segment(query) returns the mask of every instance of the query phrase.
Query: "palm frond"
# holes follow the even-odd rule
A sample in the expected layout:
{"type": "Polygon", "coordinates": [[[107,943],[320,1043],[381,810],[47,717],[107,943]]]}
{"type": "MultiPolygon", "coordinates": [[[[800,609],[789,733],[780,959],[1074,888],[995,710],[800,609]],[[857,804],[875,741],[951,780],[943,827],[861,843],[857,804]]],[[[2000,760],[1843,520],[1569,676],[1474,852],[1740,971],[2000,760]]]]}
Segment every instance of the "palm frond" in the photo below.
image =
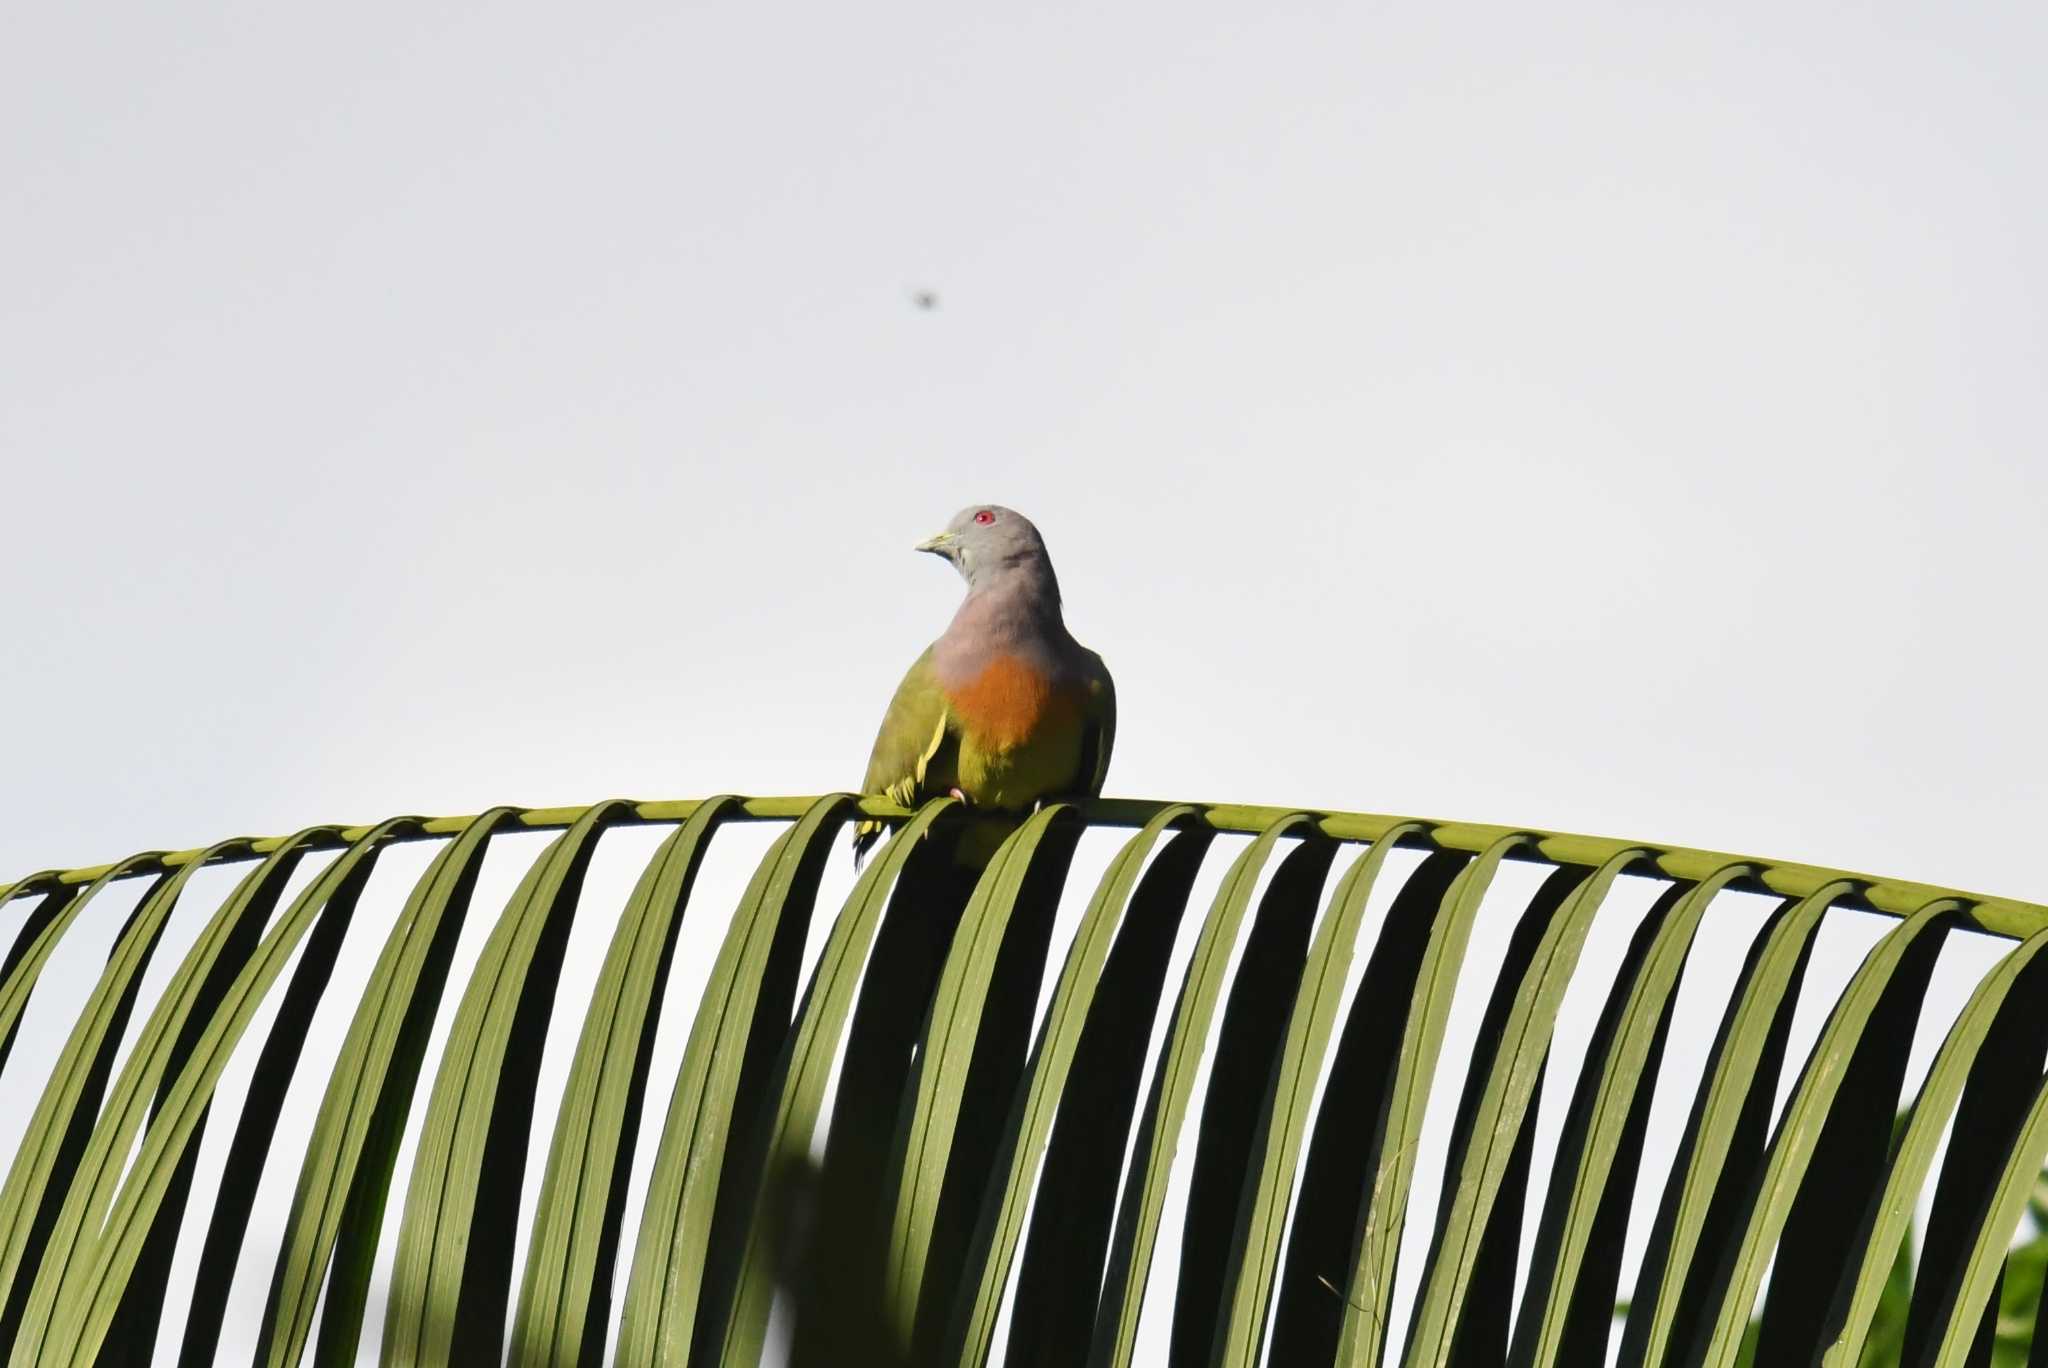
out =
{"type": "Polygon", "coordinates": [[[244,1342],[262,1365],[381,1363],[658,1364],[1128,1365],[1133,1363],[1577,1366],[1606,1358],[1632,1221],[1644,1244],[1616,1349],[1628,1366],[2028,1362],[2048,1236],[2021,1245],[2048,1147],[2048,907],[1893,879],[1645,842],[1367,814],[1105,800],[1016,819],[830,795],[540,808],[307,831],[32,875],[0,888],[0,1083],[36,1099],[0,1190],[0,1341],[13,1365],[213,1361],[244,1342]],[[46,1076],[24,1078],[17,1036],[57,949],[124,880],[147,882],[46,1076]],[[1666,1067],[1681,984],[1706,944],[1743,960],[1697,1082],[1666,1067]],[[2005,939],[1910,1093],[1907,1065],[1943,948],[1971,934],[2005,939]],[[1896,919],[1826,1006],[1817,1043],[1791,1048],[1822,928],[1873,911],[1896,919]],[[488,924],[473,968],[454,971],[485,854],[523,831],[556,833],[488,924]],[[608,832],[667,828],[620,907],[585,886],[608,832]],[[848,821],[898,827],[826,925],[816,915],[848,821]],[[704,876],[724,832],[757,821],[780,828],[732,906],[704,876]],[[390,926],[364,923],[383,853],[420,840],[438,845],[390,926]],[[1690,1104],[1656,1203],[1637,1209],[1653,1099],[1690,1104]],[[1506,866],[1545,871],[1481,962],[1468,954],[1506,866]],[[672,972],[683,927],[709,919],[719,946],[700,995],[681,1001],[672,972]],[[153,998],[144,980],[172,916],[205,922],[153,998]],[[1133,828],[1084,899],[1073,876],[1091,832],[1133,828]],[[573,928],[596,918],[608,946],[587,985],[566,962],[573,928]],[[261,1326],[231,1322],[234,1277],[269,1267],[261,1326]],[[1582,1054],[1556,1051],[1573,986],[1599,1013],[1582,1054]],[[1776,899],[1753,938],[1714,908],[1737,892],[1776,899]],[[241,867],[218,908],[185,908],[195,872],[241,867]],[[1588,982],[1585,951],[1603,925],[1627,945],[1612,973],[1588,982]],[[1648,879],[1651,900],[1631,934],[1614,920],[1617,889],[1648,879]],[[1206,907],[1190,906],[1216,839],[1237,843],[1206,907]],[[266,1172],[293,1193],[277,1222],[255,1220],[266,1172]],[[368,974],[339,969],[349,936],[382,942],[368,974]],[[573,1056],[559,1097],[541,1084],[548,1041],[573,1056]],[[1547,1092],[1566,1100],[1553,1153],[1536,1140],[1547,1092]],[[316,1039],[316,1009],[354,1006],[339,1042],[316,1039]],[[672,1069],[655,1048],[665,1018],[686,1039],[672,1069]],[[398,1199],[395,1265],[377,1263],[391,1200],[398,1199]],[[1478,1024],[1471,1048],[1446,1048],[1458,1012],[1478,1024]],[[1931,1188],[1931,1214],[1916,1257],[1911,1213],[1931,1188]],[[1441,1192],[1419,1180],[1441,1133],[1441,1192]],[[284,1122],[297,1095],[314,1117],[302,1136],[284,1122]]]}

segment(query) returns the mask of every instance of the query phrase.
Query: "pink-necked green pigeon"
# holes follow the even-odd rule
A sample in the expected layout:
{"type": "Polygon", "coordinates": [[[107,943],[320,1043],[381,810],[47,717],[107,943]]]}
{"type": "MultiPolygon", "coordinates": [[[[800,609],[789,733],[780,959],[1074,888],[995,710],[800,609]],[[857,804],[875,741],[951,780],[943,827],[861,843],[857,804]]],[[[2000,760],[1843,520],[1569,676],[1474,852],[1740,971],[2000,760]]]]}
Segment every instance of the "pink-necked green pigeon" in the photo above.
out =
{"type": "MultiPolygon", "coordinates": [[[[1113,682],[1100,657],[1074,640],[1063,623],[1058,583],[1042,538],[1029,519],[1003,506],[978,504],[959,513],[946,528],[915,548],[947,559],[967,582],[968,592],[947,629],[912,665],[893,697],[874,744],[862,790],[910,806],[949,793],[974,806],[1021,811],[1048,797],[1098,795],[1102,790],[1114,740],[1116,714],[1113,682]]],[[[856,826],[854,845],[857,859],[881,835],[882,823],[866,820],[856,826]]]]}

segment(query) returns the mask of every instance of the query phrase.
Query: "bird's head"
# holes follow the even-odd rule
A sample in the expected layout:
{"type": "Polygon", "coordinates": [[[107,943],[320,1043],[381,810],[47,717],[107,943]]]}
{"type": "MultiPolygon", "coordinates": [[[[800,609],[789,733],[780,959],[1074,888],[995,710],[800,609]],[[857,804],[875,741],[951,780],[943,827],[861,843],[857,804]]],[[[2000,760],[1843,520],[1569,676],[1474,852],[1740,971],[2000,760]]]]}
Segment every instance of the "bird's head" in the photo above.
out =
{"type": "Polygon", "coordinates": [[[915,549],[940,556],[952,563],[971,588],[984,588],[1009,577],[1051,580],[1051,563],[1039,531],[1026,517],[999,504],[972,505],[955,516],[944,530],[918,544],[915,549]]]}

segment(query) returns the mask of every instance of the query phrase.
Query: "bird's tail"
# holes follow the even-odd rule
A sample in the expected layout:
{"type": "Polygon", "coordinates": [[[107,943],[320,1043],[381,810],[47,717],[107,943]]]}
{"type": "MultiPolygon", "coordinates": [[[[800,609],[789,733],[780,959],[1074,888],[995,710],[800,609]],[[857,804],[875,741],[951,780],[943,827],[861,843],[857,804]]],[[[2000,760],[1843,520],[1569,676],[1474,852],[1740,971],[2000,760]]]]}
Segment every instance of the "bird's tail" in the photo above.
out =
{"type": "Polygon", "coordinates": [[[966,829],[961,832],[954,850],[954,863],[956,867],[979,870],[987,866],[1004,842],[1022,820],[1021,815],[993,813],[980,810],[975,818],[966,823],[966,829]]]}

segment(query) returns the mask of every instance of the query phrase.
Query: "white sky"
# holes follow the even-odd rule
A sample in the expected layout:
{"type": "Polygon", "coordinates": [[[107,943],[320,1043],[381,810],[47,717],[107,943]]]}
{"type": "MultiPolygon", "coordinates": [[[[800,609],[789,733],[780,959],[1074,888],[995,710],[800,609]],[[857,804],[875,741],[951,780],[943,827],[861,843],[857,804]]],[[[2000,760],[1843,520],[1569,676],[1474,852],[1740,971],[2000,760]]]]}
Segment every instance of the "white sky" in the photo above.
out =
{"type": "Polygon", "coordinates": [[[1115,671],[1123,710],[1110,791],[1418,813],[1679,841],[2048,899],[2037,842],[2048,784],[2041,687],[2048,206],[2048,11],[2037,5],[1417,6],[1040,5],[997,17],[952,6],[414,6],[17,7],[0,20],[0,452],[5,468],[0,875],[394,812],[850,786],[896,676],[950,613],[958,583],[908,547],[968,501],[1002,500],[1034,516],[1057,557],[1073,628],[1115,671]]]}

